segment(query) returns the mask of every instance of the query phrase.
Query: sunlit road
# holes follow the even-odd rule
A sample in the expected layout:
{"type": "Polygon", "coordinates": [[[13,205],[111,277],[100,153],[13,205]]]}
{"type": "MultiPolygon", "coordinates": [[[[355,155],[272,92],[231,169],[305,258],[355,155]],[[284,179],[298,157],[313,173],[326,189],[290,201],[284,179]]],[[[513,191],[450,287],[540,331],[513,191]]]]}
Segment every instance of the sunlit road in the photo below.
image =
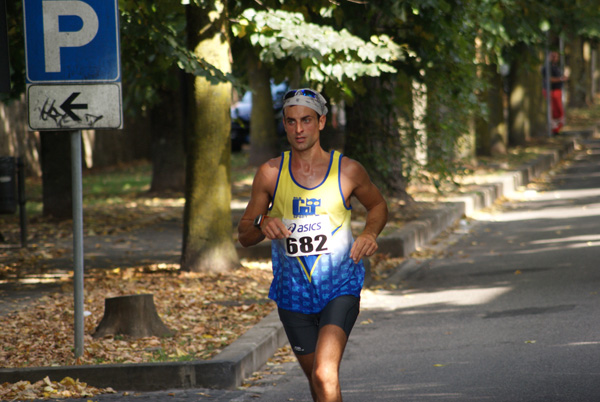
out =
{"type": "MultiPolygon", "coordinates": [[[[422,261],[421,268],[394,291],[366,292],[363,298],[363,310],[349,342],[341,370],[344,402],[399,401],[478,401],[529,402],[600,401],[600,141],[589,142],[590,148],[562,170],[557,171],[547,191],[527,191],[502,206],[501,211],[479,215],[466,232],[453,234],[438,257],[422,261]]],[[[280,402],[285,401],[311,401],[306,381],[295,363],[287,363],[281,370],[285,375],[265,377],[265,386],[244,391],[214,392],[211,400],[280,402]]],[[[178,392],[167,400],[205,400],[191,391],[185,396],[178,392]]],[[[138,399],[155,400],[156,395],[138,399]]]]}

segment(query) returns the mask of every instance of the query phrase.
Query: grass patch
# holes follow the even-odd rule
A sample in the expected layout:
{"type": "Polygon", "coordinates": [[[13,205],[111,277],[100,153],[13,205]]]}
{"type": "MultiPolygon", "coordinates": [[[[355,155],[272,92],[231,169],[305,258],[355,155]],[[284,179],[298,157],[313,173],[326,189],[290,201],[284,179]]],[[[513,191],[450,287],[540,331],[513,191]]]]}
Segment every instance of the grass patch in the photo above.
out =
{"type": "Polygon", "coordinates": [[[130,165],[118,170],[112,169],[108,171],[87,172],[82,176],[83,193],[83,197],[100,198],[102,199],[136,195],[149,191],[151,181],[152,167],[150,163],[144,162],[139,164],[130,165]]]}

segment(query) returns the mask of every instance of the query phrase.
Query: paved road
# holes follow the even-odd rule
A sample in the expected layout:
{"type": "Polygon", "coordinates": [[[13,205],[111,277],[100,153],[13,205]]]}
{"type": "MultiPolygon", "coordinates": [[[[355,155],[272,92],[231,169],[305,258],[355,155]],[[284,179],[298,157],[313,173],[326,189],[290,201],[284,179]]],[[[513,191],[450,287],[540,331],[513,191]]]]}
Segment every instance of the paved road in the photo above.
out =
{"type": "MultiPolygon", "coordinates": [[[[597,262],[600,252],[600,140],[590,140],[588,152],[580,153],[571,165],[553,175],[552,189],[544,192],[524,192],[516,199],[504,204],[500,211],[481,215],[467,227],[453,234],[438,248],[441,254],[436,258],[420,261],[420,269],[404,280],[397,291],[367,292],[363,298],[363,310],[349,342],[341,372],[343,393],[345,402],[384,401],[412,401],[585,402],[600,401],[600,267],[597,262]]],[[[311,401],[306,382],[295,363],[286,363],[264,378],[261,386],[241,391],[224,391],[194,390],[124,396],[120,394],[89,398],[95,401],[163,401],[187,401],[204,400],[249,402],[311,401]]]]}

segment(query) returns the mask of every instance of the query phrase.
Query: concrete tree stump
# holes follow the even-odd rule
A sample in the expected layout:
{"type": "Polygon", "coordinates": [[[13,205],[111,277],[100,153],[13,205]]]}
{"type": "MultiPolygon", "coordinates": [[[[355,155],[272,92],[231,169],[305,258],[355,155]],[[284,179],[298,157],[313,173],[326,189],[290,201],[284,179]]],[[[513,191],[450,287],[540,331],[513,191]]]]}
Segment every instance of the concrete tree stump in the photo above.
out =
{"type": "Polygon", "coordinates": [[[98,325],[93,335],[94,339],[108,335],[125,335],[136,338],[152,336],[167,336],[172,335],[171,331],[161,320],[156,310],[153,298],[153,294],[143,294],[139,295],[129,295],[105,299],[105,308],[104,315],[101,321],[98,325]]]}

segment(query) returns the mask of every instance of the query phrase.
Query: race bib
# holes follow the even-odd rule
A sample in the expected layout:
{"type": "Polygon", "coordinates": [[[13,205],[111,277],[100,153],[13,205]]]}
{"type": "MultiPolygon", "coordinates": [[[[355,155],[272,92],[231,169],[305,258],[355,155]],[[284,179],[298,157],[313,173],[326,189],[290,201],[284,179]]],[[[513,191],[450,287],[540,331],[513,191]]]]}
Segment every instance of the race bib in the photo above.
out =
{"type": "Polygon", "coordinates": [[[329,253],[329,242],[331,235],[331,227],[328,215],[315,215],[303,218],[295,219],[282,219],[282,221],[291,233],[291,236],[285,239],[286,251],[286,256],[293,257],[324,254],[329,253]]]}

